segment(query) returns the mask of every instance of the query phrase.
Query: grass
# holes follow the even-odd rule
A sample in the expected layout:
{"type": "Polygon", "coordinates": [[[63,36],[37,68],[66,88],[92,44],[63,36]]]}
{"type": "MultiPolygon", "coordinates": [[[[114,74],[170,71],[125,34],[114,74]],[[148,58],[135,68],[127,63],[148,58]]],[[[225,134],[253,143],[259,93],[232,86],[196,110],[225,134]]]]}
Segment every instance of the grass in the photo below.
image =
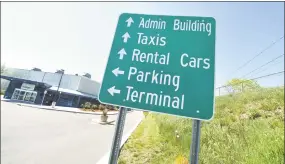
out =
{"type": "MultiPolygon", "coordinates": [[[[216,97],[216,109],[214,119],[209,122],[202,122],[200,145],[199,163],[204,164],[284,164],[284,87],[280,88],[264,88],[255,92],[247,92],[230,96],[216,97]]],[[[190,119],[161,114],[148,113],[145,118],[129,139],[122,149],[119,159],[119,164],[188,164],[187,160],[189,157],[191,141],[192,120],[190,119]]]]}

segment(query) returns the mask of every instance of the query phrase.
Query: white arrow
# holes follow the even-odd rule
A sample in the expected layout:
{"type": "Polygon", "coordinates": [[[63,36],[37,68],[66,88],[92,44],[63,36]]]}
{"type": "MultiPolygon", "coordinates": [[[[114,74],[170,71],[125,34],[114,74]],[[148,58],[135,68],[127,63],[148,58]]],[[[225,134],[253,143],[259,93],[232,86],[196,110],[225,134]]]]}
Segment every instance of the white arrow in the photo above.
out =
{"type": "Polygon", "coordinates": [[[121,37],[124,39],[123,42],[126,43],[128,39],[129,37],[130,39],[130,36],[128,32],[127,32],[121,37]]]}
{"type": "Polygon", "coordinates": [[[120,94],[120,90],[114,88],[116,87],[114,86],[110,88],[109,87],[108,91],[113,97],[114,95],[114,93],[120,94]]]}
{"type": "Polygon", "coordinates": [[[119,67],[117,68],[112,71],[115,76],[118,76],[120,74],[124,74],[124,71],[119,70],[119,67]]]}
{"type": "Polygon", "coordinates": [[[132,23],[134,23],[133,19],[131,17],[126,20],[127,24],[127,27],[130,27],[132,23]]]}
{"type": "Polygon", "coordinates": [[[121,56],[118,58],[122,60],[125,54],[126,56],[127,54],[124,48],[123,48],[117,53],[121,56]]]}

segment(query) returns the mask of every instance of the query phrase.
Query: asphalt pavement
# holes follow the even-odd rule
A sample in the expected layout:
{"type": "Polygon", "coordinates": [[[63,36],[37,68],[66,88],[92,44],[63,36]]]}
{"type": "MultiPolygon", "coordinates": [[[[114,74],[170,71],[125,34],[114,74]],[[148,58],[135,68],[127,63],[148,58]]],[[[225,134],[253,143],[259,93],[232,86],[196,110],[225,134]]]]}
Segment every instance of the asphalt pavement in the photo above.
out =
{"type": "MultiPolygon", "coordinates": [[[[116,122],[112,125],[102,125],[97,122],[100,120],[100,115],[77,114],[75,113],[57,112],[22,106],[12,103],[1,101],[1,163],[4,164],[95,164],[109,151],[111,146],[116,122]]],[[[127,114],[124,130],[123,138],[132,131],[137,124],[143,117],[142,112],[135,111],[127,114]]],[[[117,115],[110,115],[108,120],[116,120],[117,115]]]]}

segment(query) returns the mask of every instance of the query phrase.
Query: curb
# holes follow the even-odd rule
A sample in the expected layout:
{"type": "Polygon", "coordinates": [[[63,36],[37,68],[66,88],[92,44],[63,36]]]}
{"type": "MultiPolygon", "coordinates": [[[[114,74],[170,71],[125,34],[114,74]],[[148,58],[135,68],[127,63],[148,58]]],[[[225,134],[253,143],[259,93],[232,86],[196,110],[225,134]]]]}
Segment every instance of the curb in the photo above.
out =
{"type": "MultiPolygon", "coordinates": [[[[39,107],[31,105],[17,103],[17,105],[22,106],[34,108],[40,109],[53,111],[64,112],[72,113],[77,114],[82,114],[97,115],[102,115],[101,113],[97,113],[93,112],[92,113],[90,112],[76,111],[72,111],[55,108],[54,109],[50,108],[47,108],[43,106],[44,107],[39,107]]],[[[111,113],[107,115],[116,115],[119,113],[117,112],[115,113],[111,113]]],[[[134,112],[132,111],[128,111],[127,113],[134,112]]]]}
{"type": "MultiPolygon", "coordinates": [[[[140,121],[139,121],[132,127],[130,131],[123,136],[122,137],[121,143],[120,146],[120,151],[122,147],[123,146],[134,131],[142,121],[144,119],[144,115],[141,120],[140,118],[140,121]]],[[[98,164],[107,164],[109,159],[110,151],[110,150],[97,162],[95,163],[98,164]]]]}

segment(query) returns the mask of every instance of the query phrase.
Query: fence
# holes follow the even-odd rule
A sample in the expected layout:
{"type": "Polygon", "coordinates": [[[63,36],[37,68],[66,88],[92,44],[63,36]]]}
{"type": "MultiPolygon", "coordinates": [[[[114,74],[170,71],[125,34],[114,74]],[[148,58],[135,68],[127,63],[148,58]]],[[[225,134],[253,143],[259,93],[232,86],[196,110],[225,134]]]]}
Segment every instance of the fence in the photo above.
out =
{"type": "Polygon", "coordinates": [[[245,80],[245,82],[237,83],[233,85],[226,85],[216,88],[215,95],[217,96],[221,96],[225,95],[238,93],[251,90],[256,89],[257,86],[264,87],[273,87],[284,86],[284,71],[280,71],[282,72],[278,72],[262,76],[250,79],[248,79],[248,81],[252,81],[254,84],[258,84],[256,85],[248,85],[245,80]]]}

